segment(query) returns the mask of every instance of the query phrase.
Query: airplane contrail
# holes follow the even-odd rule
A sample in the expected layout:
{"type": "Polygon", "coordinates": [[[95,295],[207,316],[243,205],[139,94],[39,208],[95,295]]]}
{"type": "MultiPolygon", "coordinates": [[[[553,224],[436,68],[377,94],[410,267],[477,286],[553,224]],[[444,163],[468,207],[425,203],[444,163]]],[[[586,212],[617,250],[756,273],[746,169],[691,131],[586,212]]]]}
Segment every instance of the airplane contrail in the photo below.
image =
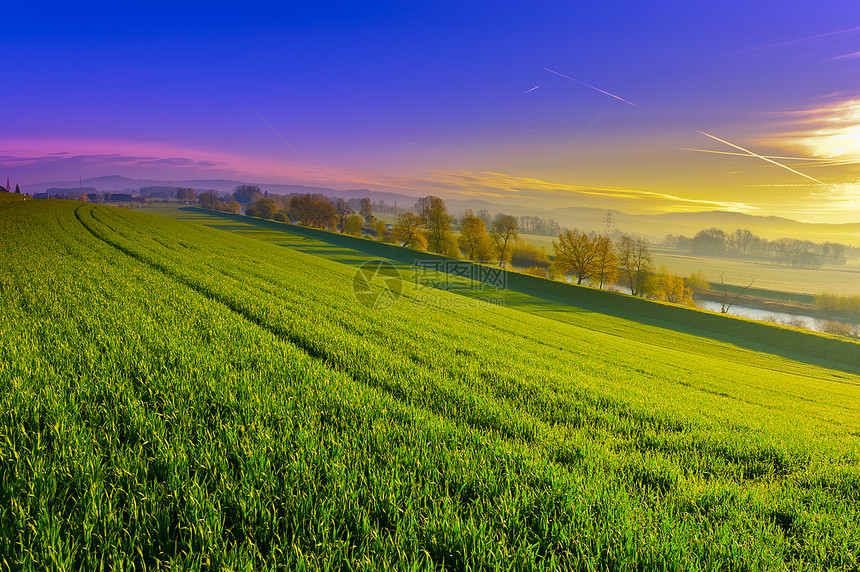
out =
{"type": "Polygon", "coordinates": [[[521,95],[524,95],[533,91],[539,88],[541,86],[539,85],[536,86],[521,93],[521,95]]]}
{"type": "Polygon", "coordinates": [[[749,150],[734,144],[702,131],[697,131],[701,134],[737,149],[745,152],[750,156],[756,157],[780,167],[808,179],[820,184],[825,185],[825,183],[785,165],[767,157],[760,155],[749,150]]]}
{"type": "Polygon", "coordinates": [[[592,120],[564,146],[560,147],[553,160],[549,164],[542,168],[540,172],[527,183],[528,184],[537,180],[542,176],[544,172],[552,168],[558,161],[567,148],[577,140],[585,135],[597,122],[604,114],[606,110],[605,109],[592,119],[592,120]]]}
{"type": "Polygon", "coordinates": [[[260,113],[255,109],[252,108],[252,110],[266,127],[279,139],[300,159],[306,164],[329,189],[335,192],[332,186],[327,181],[299,151],[260,113]]]}
{"type": "MultiPolygon", "coordinates": [[[[770,159],[792,160],[831,164],[833,163],[842,164],[856,163],[856,161],[835,161],[831,159],[807,157],[779,156],[769,156],[761,156],[770,159]]],[[[694,148],[688,148],[684,147],[683,150],[708,153],[729,155],[738,156],[749,156],[749,153],[744,153],[694,148]]]]}
{"type": "Polygon", "coordinates": [[[564,78],[568,79],[586,87],[604,94],[623,102],[635,107],[639,107],[638,105],[611,93],[571,77],[548,68],[544,67],[544,69],[549,72],[564,78]]]}
{"type": "Polygon", "coordinates": [[[819,34],[765,45],[757,46],[734,52],[733,55],[746,53],[754,51],[779,47],[790,45],[823,38],[846,34],[860,31],[860,27],[856,27],[852,28],[819,34]]]}
{"type": "MultiPolygon", "coordinates": [[[[815,168],[822,167],[853,165],[860,164],[860,160],[838,160],[822,158],[803,157],[773,156],[769,155],[764,157],[770,159],[790,160],[803,162],[804,168],[815,167],[815,168]]],[[[718,154],[734,156],[751,157],[746,153],[734,152],[682,147],[682,150],[714,154],[718,154]]],[[[769,167],[766,165],[761,165],[762,168],[769,167]]]]}

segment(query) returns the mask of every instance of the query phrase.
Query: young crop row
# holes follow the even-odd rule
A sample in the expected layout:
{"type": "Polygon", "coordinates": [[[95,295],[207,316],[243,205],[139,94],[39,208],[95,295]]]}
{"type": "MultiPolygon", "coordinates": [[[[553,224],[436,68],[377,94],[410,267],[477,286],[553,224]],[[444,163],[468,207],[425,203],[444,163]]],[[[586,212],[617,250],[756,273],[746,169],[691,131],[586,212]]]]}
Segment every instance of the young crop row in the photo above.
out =
{"type": "Polygon", "coordinates": [[[357,304],[350,288],[354,268],[198,226],[104,207],[58,204],[18,209],[0,232],[16,253],[0,255],[0,293],[5,301],[0,328],[0,412],[0,489],[1,552],[9,569],[68,558],[71,566],[104,562],[140,567],[166,562],[205,567],[333,567],[616,568],[674,563],[679,568],[732,567],[857,566],[857,437],[845,428],[857,424],[857,377],[614,318],[576,314],[562,307],[535,312],[444,303],[455,295],[406,282],[402,302],[381,313],[357,304]]]}

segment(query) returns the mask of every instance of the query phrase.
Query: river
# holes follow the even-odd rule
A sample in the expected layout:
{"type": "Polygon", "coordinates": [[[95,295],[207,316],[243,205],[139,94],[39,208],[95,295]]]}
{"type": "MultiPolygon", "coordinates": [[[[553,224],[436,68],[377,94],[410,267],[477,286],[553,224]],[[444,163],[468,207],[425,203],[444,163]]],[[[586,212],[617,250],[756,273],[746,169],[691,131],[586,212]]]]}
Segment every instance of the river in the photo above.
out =
{"type": "MultiPolygon", "coordinates": [[[[855,331],[860,329],[860,323],[852,322],[841,320],[829,320],[811,316],[799,314],[791,314],[738,305],[732,305],[728,314],[756,320],[774,319],[781,324],[790,323],[795,326],[795,320],[802,320],[803,324],[802,326],[797,322],[798,326],[812,330],[819,331],[825,331],[825,325],[829,322],[835,322],[855,331]]],[[[720,312],[722,305],[718,302],[698,299],[694,301],[699,308],[716,312],[720,312]]]]}

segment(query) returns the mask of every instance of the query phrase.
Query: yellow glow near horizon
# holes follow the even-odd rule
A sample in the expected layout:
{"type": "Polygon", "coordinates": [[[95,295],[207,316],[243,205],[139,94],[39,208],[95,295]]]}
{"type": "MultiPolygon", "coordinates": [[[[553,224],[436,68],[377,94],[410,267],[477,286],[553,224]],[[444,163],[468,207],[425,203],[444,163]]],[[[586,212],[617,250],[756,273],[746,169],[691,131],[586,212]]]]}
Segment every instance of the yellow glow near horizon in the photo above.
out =
{"type": "Polygon", "coordinates": [[[832,159],[860,160],[860,99],[851,99],[833,105],[801,112],[796,114],[804,118],[800,120],[800,125],[808,125],[810,129],[796,134],[788,139],[788,143],[804,147],[814,156],[832,159]]]}

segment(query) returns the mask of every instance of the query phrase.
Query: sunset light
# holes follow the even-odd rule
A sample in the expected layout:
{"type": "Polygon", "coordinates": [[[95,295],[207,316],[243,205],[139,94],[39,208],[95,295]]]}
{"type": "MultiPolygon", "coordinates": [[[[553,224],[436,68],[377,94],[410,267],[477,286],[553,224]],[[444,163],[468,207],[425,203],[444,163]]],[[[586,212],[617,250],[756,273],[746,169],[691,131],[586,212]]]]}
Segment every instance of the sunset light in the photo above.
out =
{"type": "Polygon", "coordinates": [[[497,7],[382,3],[365,9],[341,5],[337,25],[314,24],[331,12],[307,6],[294,13],[273,8],[230,16],[218,11],[146,8],[134,17],[61,7],[49,14],[20,6],[0,67],[9,84],[0,113],[0,178],[8,176],[27,188],[44,189],[44,184],[111,175],[150,180],[217,179],[338,189],[365,188],[414,196],[431,189],[495,201],[530,197],[524,207],[554,208],[564,196],[572,203],[644,213],[721,209],[813,221],[852,222],[854,213],[821,205],[821,196],[840,196],[860,178],[860,77],[856,47],[860,28],[846,24],[855,8],[814,9],[806,4],[776,11],[764,5],[624,4],[624,9],[569,6],[497,7]],[[487,186],[446,173],[500,173],[487,186]],[[133,44],[110,31],[132,26],[125,36],[142,38],[133,44]],[[197,22],[194,34],[178,33],[186,19],[197,22]],[[224,40],[227,28],[233,38],[254,38],[254,42],[224,40]],[[554,187],[574,190],[559,196],[554,187]]]}
{"type": "Polygon", "coordinates": [[[803,119],[800,125],[808,125],[810,130],[799,137],[797,142],[806,147],[813,156],[822,157],[860,163],[860,99],[852,99],[830,106],[803,112],[799,114],[803,119]]]}
{"type": "Polygon", "coordinates": [[[684,571],[855,571],[860,565],[860,0],[518,0],[324,0],[268,2],[24,2],[3,2],[0,56],[0,572],[54,570],[455,572],[684,571]]]}

